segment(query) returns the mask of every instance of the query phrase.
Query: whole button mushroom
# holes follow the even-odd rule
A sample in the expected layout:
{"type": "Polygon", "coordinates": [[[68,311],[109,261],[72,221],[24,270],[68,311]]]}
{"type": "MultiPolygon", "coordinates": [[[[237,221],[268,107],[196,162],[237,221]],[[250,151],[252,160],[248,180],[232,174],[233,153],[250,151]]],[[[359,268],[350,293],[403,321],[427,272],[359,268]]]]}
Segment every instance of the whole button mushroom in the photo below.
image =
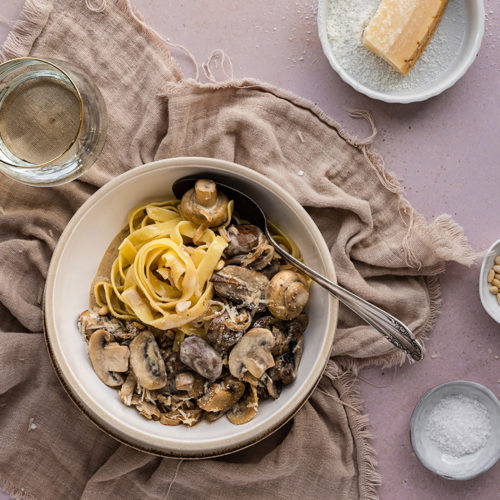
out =
{"type": "Polygon", "coordinates": [[[275,343],[275,338],[270,330],[262,328],[252,328],[243,336],[233,348],[230,353],[228,363],[231,374],[235,377],[241,379],[247,371],[256,378],[260,378],[267,369],[273,367],[275,363],[271,351],[275,343]]]}
{"type": "Polygon", "coordinates": [[[222,225],[227,221],[228,211],[228,200],[225,194],[217,191],[216,185],[213,181],[205,179],[201,179],[195,182],[195,187],[187,191],[183,196],[181,202],[181,212],[186,219],[196,224],[208,227],[214,227],[222,225]]]}
{"type": "Polygon", "coordinates": [[[147,330],[140,333],[130,344],[130,365],[139,385],[146,389],[150,390],[161,389],[167,384],[167,376],[164,361],[160,353],[158,345],[154,336],[150,331],[147,330]]]}
{"type": "Polygon", "coordinates": [[[209,380],[214,380],[220,376],[222,371],[223,365],[221,356],[204,340],[196,336],[189,336],[182,341],[180,345],[179,354],[180,360],[186,365],[191,368],[203,377],[209,380]]]}
{"type": "Polygon", "coordinates": [[[107,331],[102,329],[94,332],[91,336],[89,342],[89,354],[93,368],[99,379],[107,385],[113,387],[119,386],[123,384],[124,380],[123,376],[115,372],[127,372],[129,364],[129,348],[126,346],[122,346],[115,342],[111,342],[111,334],[107,331]]]}
{"type": "Polygon", "coordinates": [[[309,291],[307,281],[302,275],[290,270],[285,270],[276,274],[270,281],[267,288],[266,301],[267,307],[273,316],[279,319],[286,320],[291,320],[299,316],[309,300],[309,291]]]}

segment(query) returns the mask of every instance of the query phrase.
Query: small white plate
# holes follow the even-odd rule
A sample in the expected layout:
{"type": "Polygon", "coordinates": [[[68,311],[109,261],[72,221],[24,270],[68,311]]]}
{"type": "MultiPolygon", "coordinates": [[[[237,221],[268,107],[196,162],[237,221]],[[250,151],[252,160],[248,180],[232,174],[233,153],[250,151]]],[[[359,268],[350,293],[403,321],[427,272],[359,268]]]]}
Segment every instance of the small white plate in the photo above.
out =
{"type": "Polygon", "coordinates": [[[425,394],[416,406],[411,417],[410,425],[411,441],[414,452],[423,465],[431,471],[447,479],[460,480],[465,480],[474,478],[493,467],[500,457],[500,403],[494,394],[488,389],[480,384],[467,381],[454,381],[437,386],[425,394]],[[427,424],[430,413],[441,399],[455,395],[463,395],[477,400],[487,408],[491,425],[491,436],[485,446],[474,453],[458,458],[442,453],[431,440],[426,431],[427,424]]]}
{"type": "MultiPolygon", "coordinates": [[[[374,81],[360,81],[361,77],[351,74],[343,67],[332,49],[332,43],[328,36],[327,29],[331,1],[350,1],[348,0],[319,0],[318,15],[318,30],[323,50],[332,67],[342,79],[356,90],[372,98],[393,103],[408,103],[426,100],[441,93],[452,86],[463,76],[474,61],[480,48],[484,32],[484,22],[485,14],[483,0],[450,0],[434,38],[439,37],[441,46],[449,52],[447,64],[428,71],[428,77],[412,78],[412,73],[419,71],[422,61],[418,61],[407,77],[400,76],[400,82],[405,81],[405,85],[397,85],[393,87],[377,85],[374,81]]],[[[387,64],[387,72],[396,72],[387,64]]],[[[431,49],[432,39],[427,50],[431,49]]],[[[421,59],[425,57],[424,53],[421,59]]]]}
{"type": "Polygon", "coordinates": [[[484,258],[481,268],[479,282],[479,293],[481,302],[485,310],[496,322],[500,323],[500,304],[498,303],[496,295],[489,292],[490,285],[487,281],[488,272],[494,265],[494,258],[498,255],[500,255],[500,240],[497,240],[489,249],[487,254],[484,258]]]}

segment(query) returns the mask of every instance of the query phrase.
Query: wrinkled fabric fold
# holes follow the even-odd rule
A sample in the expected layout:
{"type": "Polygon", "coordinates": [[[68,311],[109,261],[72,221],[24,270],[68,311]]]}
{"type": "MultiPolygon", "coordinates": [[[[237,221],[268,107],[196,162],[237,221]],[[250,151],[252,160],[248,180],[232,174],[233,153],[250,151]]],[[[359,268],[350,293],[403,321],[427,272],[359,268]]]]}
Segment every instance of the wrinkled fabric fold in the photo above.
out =
{"type": "Polygon", "coordinates": [[[89,9],[85,0],[27,0],[22,17],[0,51],[2,60],[29,55],[67,59],[85,71],[100,88],[108,109],[109,129],[103,152],[93,167],[78,180],[64,186],[41,189],[20,185],[3,176],[0,185],[0,486],[16,498],[43,499],[104,499],[141,498],[149,499],[232,498],[300,498],[375,499],[380,478],[355,382],[358,369],[367,364],[393,365],[404,362],[404,355],[342,306],[332,357],[318,388],[292,421],[262,442],[232,455],[199,461],[180,461],[148,455],[119,443],[94,426],[68,398],[50,363],[42,333],[43,289],[50,258],[62,231],[76,210],[96,190],[112,178],[145,162],[177,156],[205,156],[234,161],[260,172],[288,190],[309,211],[328,243],[340,284],[400,317],[423,340],[428,333],[439,310],[439,277],[448,259],[470,265],[474,256],[460,228],[446,215],[429,224],[404,200],[400,186],[367,143],[348,136],[339,125],[311,103],[271,85],[247,79],[205,85],[182,76],[165,42],[145,26],[127,0],[109,0],[89,9]]]}

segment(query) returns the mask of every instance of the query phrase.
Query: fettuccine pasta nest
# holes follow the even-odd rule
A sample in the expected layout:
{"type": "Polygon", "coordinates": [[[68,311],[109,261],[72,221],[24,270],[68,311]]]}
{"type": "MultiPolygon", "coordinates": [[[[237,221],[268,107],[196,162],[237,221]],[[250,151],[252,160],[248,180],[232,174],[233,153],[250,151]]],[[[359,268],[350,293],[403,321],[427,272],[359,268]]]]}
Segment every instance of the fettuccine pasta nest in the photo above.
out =
{"type": "MultiPolygon", "coordinates": [[[[129,234],[118,247],[118,255],[112,265],[109,281],[101,280],[95,283],[94,294],[98,306],[107,306],[113,316],[119,319],[137,319],[147,325],[163,330],[182,327],[196,319],[202,319],[209,309],[213,293],[213,285],[209,281],[219,262],[228,243],[216,230],[205,228],[200,232],[200,226],[184,219],[180,211],[178,200],[162,202],[156,202],[136,207],[128,215],[129,234]]],[[[228,205],[228,221],[230,220],[233,206],[232,201],[228,205]]]]}

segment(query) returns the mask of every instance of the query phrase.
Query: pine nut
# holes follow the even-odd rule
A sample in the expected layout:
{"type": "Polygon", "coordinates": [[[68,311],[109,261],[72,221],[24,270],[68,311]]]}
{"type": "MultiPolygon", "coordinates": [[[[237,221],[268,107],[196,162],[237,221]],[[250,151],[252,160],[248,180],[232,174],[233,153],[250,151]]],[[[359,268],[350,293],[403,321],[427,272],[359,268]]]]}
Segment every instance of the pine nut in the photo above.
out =
{"type": "Polygon", "coordinates": [[[497,295],[497,301],[500,306],[500,293],[498,294],[497,295]]]}
{"type": "Polygon", "coordinates": [[[491,286],[489,289],[489,291],[493,294],[497,295],[499,292],[499,288],[496,286],[491,286]]]}
{"type": "Polygon", "coordinates": [[[104,306],[103,306],[97,311],[100,316],[104,316],[110,313],[109,309],[107,305],[106,305],[104,306]]]}
{"type": "Polygon", "coordinates": [[[493,268],[496,273],[500,273],[500,265],[494,265],[493,268]]]}
{"type": "Polygon", "coordinates": [[[488,273],[488,277],[487,279],[488,283],[492,283],[493,280],[495,276],[495,273],[493,269],[490,269],[488,273]]]}
{"type": "Polygon", "coordinates": [[[497,279],[493,279],[492,281],[492,285],[495,286],[499,287],[500,289],[500,281],[497,279]]]}
{"type": "Polygon", "coordinates": [[[500,265],[500,256],[496,256],[494,260],[494,261],[496,265],[500,265]]]}

